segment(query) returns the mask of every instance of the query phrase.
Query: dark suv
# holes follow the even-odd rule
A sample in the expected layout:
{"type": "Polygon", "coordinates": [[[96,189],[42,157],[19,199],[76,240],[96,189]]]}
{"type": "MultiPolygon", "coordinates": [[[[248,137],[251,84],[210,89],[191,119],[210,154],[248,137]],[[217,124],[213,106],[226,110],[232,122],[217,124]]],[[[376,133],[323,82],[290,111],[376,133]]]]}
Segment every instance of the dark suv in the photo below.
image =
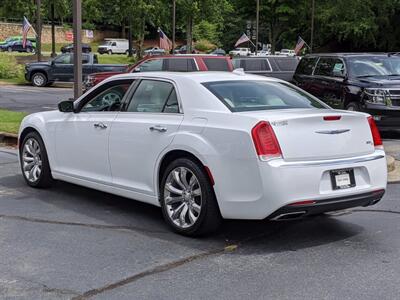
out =
{"type": "Polygon", "coordinates": [[[314,54],[305,56],[301,61],[298,66],[293,77],[293,83],[321,99],[333,108],[367,112],[373,115],[380,129],[390,131],[395,130],[400,132],[400,56],[391,54],[357,53],[340,53],[336,54],[314,54]]]}

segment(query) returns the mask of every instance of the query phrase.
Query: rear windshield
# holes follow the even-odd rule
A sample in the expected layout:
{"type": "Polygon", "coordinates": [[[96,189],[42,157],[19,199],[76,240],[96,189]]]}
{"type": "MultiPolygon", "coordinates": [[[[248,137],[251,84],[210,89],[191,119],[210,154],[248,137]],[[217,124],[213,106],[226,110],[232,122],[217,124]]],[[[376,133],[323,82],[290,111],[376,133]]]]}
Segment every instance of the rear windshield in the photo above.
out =
{"type": "Polygon", "coordinates": [[[206,66],[209,71],[230,71],[229,68],[228,63],[226,59],[212,58],[205,58],[203,59],[206,66]]]}
{"type": "Polygon", "coordinates": [[[223,81],[202,83],[203,85],[227,106],[233,112],[266,110],[300,108],[329,108],[323,104],[315,98],[299,89],[285,83],[281,82],[253,81],[238,81],[223,81]]]}

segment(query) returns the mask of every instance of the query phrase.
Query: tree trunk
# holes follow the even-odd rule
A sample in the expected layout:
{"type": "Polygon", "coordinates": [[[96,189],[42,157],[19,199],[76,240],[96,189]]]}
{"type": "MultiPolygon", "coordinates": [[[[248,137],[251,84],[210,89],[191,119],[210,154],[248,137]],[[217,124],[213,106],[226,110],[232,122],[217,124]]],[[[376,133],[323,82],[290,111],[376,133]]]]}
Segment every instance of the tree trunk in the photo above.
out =
{"type": "Polygon", "coordinates": [[[192,16],[188,16],[187,20],[186,29],[187,48],[186,50],[189,55],[192,51],[192,36],[193,22],[193,18],[192,16]]]}
{"type": "Polygon", "coordinates": [[[145,19],[143,16],[141,22],[142,23],[140,27],[140,32],[138,36],[139,38],[137,45],[137,58],[140,59],[143,57],[143,46],[144,42],[145,24],[145,19]]]}

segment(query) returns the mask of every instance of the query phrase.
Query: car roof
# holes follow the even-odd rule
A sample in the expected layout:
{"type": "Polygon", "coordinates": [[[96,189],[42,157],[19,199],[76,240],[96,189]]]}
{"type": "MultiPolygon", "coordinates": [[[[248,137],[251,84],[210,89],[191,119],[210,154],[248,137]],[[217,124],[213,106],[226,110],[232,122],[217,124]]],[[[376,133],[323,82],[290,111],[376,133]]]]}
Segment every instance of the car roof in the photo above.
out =
{"type": "Polygon", "coordinates": [[[125,79],[146,78],[152,78],[169,79],[174,81],[178,81],[182,80],[195,82],[200,83],[220,81],[260,80],[274,82],[284,82],[281,80],[276,78],[247,74],[239,70],[231,72],[215,71],[191,72],[160,72],[126,73],[109,77],[116,79],[125,79]]]}
{"type": "Polygon", "coordinates": [[[226,59],[230,59],[229,57],[225,56],[221,56],[210,54],[177,54],[175,55],[156,55],[158,56],[150,55],[146,56],[143,60],[149,59],[152,58],[209,58],[226,59]]]}
{"type": "Polygon", "coordinates": [[[373,52],[346,52],[344,53],[318,53],[308,54],[304,57],[322,56],[320,57],[343,57],[362,56],[373,56],[371,55],[378,56],[389,56],[390,54],[391,53],[373,52]]]}

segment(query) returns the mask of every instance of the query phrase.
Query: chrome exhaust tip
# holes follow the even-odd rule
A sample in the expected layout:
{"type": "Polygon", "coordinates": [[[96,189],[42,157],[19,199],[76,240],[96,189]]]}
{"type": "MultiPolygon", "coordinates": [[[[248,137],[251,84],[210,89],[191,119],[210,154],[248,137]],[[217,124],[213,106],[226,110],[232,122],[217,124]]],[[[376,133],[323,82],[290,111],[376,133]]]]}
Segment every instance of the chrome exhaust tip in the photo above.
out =
{"type": "Polygon", "coordinates": [[[295,211],[297,212],[292,212],[280,214],[270,220],[276,221],[293,220],[299,219],[308,212],[304,211],[295,211]]]}

